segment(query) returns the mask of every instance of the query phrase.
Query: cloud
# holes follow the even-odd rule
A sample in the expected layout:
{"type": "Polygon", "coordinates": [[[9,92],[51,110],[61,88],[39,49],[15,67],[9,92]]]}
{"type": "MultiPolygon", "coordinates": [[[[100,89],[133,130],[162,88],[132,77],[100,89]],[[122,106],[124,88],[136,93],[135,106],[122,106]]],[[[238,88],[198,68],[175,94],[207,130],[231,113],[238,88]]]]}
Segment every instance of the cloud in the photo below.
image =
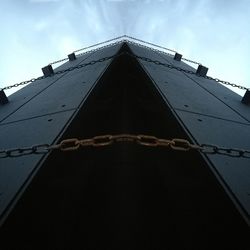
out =
{"type": "Polygon", "coordinates": [[[71,37],[69,37],[65,36],[60,39],[60,43],[58,44],[58,48],[61,54],[65,55],[65,51],[66,53],[67,54],[72,53],[75,49],[80,47],[81,45],[78,41],[71,37]]]}
{"type": "Polygon", "coordinates": [[[47,21],[43,20],[42,20],[38,21],[38,22],[34,24],[34,29],[37,31],[41,31],[46,29],[46,27],[47,29],[49,25],[47,21]]]}
{"type": "Polygon", "coordinates": [[[45,3],[54,2],[58,2],[61,0],[30,0],[31,3],[45,3]]]}
{"type": "MultiPolygon", "coordinates": [[[[130,0],[117,1],[107,0],[32,0],[21,3],[13,0],[0,3],[0,22],[5,23],[8,19],[8,26],[2,25],[0,29],[2,35],[0,43],[0,51],[5,60],[0,59],[0,65],[1,69],[0,82],[14,82],[13,74],[2,70],[7,67],[21,69],[17,72],[37,72],[41,67],[50,62],[65,56],[71,51],[125,34],[133,36],[146,41],[151,42],[177,50],[186,57],[199,61],[210,68],[209,72],[213,73],[216,78],[218,73],[222,79],[235,81],[239,80],[244,84],[249,83],[250,76],[248,58],[250,51],[248,44],[250,43],[250,34],[248,25],[250,21],[250,3],[246,0],[237,1],[181,0],[140,0],[136,1],[130,0]],[[56,8],[51,8],[50,3],[56,3],[56,8]]],[[[24,75],[19,74],[20,82],[24,75]]]]}

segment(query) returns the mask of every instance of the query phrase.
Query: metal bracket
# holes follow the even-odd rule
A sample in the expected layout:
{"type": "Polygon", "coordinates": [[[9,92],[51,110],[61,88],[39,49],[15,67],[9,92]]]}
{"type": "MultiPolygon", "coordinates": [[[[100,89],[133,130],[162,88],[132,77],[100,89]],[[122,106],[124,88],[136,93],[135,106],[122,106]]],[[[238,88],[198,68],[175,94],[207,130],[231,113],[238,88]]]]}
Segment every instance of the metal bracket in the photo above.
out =
{"type": "Polygon", "coordinates": [[[47,77],[53,75],[54,73],[52,66],[53,65],[49,65],[44,67],[43,66],[42,71],[45,77],[47,77]]]}
{"type": "Polygon", "coordinates": [[[5,90],[0,90],[0,104],[3,105],[8,103],[9,101],[4,91],[5,90]]]}
{"type": "Polygon", "coordinates": [[[249,105],[250,103],[250,91],[248,90],[247,90],[244,95],[241,101],[243,104],[249,105]]]}
{"type": "Polygon", "coordinates": [[[76,59],[76,57],[75,53],[72,53],[68,55],[69,61],[77,60],[76,59]]]}
{"type": "Polygon", "coordinates": [[[203,77],[206,76],[207,72],[208,72],[208,68],[204,66],[200,65],[199,65],[197,69],[196,74],[203,77]]]}
{"type": "Polygon", "coordinates": [[[182,55],[178,53],[175,53],[174,60],[179,61],[181,61],[182,55]]]}

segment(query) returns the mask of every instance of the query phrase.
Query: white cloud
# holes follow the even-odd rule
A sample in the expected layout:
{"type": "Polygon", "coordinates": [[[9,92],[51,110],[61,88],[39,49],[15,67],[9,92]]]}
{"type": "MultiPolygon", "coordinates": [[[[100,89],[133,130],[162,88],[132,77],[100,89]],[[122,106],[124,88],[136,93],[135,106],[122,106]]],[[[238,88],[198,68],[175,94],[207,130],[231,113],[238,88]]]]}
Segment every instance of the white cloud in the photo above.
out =
{"type": "Polygon", "coordinates": [[[58,2],[61,0],[30,0],[31,3],[43,3],[54,2],[58,2]]]}
{"type": "Polygon", "coordinates": [[[60,53],[65,56],[67,54],[71,53],[75,50],[81,46],[81,45],[78,41],[71,37],[64,37],[60,39],[60,42],[58,42],[58,48],[60,53]]]}
{"type": "Polygon", "coordinates": [[[34,24],[34,29],[37,31],[41,31],[46,29],[49,25],[49,23],[48,22],[44,20],[42,20],[38,21],[38,22],[34,24]]]}
{"type": "MultiPolygon", "coordinates": [[[[237,1],[237,5],[234,1],[184,0],[148,0],[134,1],[126,0],[122,1],[98,0],[30,0],[26,6],[17,1],[15,5],[10,1],[4,4],[0,3],[0,20],[2,24],[8,20],[8,26],[1,25],[0,30],[3,35],[0,42],[0,65],[1,69],[0,82],[6,82],[11,83],[15,80],[10,72],[3,69],[17,67],[19,72],[37,72],[41,67],[50,62],[64,57],[73,50],[125,34],[137,37],[137,38],[171,48],[183,53],[184,57],[199,61],[210,68],[209,72],[216,74],[220,72],[220,77],[226,80],[242,80],[242,84],[250,86],[249,60],[250,48],[249,50],[250,34],[248,25],[250,21],[250,4],[247,0],[237,1]],[[52,3],[56,1],[56,8],[51,8],[51,5],[34,3],[52,3]]],[[[23,81],[21,73],[18,78],[23,81]]],[[[15,72],[15,77],[19,76],[15,72]]]]}

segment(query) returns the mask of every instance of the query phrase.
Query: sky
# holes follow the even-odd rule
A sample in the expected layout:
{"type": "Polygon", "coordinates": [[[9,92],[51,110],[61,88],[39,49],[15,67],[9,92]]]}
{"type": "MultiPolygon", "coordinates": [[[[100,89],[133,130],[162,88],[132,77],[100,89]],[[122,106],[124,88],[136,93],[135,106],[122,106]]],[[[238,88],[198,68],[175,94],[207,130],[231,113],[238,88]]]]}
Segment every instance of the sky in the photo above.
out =
{"type": "MultiPolygon", "coordinates": [[[[41,68],[58,59],[65,58],[72,51],[123,35],[127,35],[163,46],[177,51],[187,58],[200,62],[205,66],[209,68],[208,75],[248,87],[250,87],[250,0],[0,0],[0,87],[7,86],[42,75],[41,68]]],[[[243,96],[245,91],[234,89],[238,93],[243,96]]],[[[8,96],[13,90],[5,91],[8,96]]]]}

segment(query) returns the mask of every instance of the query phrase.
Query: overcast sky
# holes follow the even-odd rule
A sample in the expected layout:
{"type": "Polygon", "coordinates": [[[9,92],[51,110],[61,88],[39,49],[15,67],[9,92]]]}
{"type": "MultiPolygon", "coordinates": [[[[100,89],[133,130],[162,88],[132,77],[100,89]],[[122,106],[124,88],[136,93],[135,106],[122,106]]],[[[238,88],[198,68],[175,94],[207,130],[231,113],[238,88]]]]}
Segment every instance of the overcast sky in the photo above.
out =
{"type": "Polygon", "coordinates": [[[185,57],[198,61],[209,68],[209,75],[250,87],[250,0],[0,0],[0,87],[13,84],[34,77],[42,75],[41,68],[53,61],[65,57],[74,50],[125,34],[176,50],[185,57]]]}

